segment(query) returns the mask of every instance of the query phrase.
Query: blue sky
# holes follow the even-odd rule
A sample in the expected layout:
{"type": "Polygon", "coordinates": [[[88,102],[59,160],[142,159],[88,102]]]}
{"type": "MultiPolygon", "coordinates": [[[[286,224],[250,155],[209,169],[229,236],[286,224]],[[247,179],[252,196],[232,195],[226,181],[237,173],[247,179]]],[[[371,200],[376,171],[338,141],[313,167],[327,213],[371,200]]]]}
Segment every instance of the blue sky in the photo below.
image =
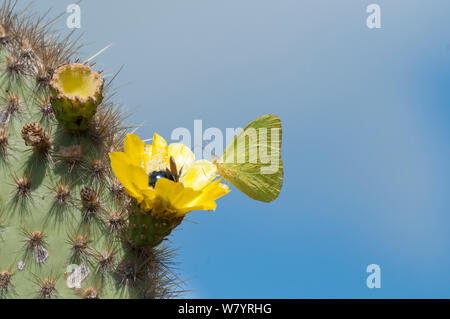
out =
{"type": "MultiPolygon", "coordinates": [[[[111,42],[114,46],[96,59],[98,67],[112,73],[125,65],[116,83],[124,84],[117,98],[134,112],[129,121],[144,126],[137,132],[146,139],[156,131],[167,139],[176,127],[193,128],[194,119],[202,119],[204,127],[240,127],[261,115],[271,113],[279,115],[283,123],[283,153],[285,172],[285,184],[279,199],[271,204],[258,203],[247,198],[236,189],[219,201],[215,213],[193,212],[171,238],[172,245],[178,248],[178,271],[190,292],[187,297],[220,298],[448,298],[450,294],[450,153],[450,41],[449,2],[442,0],[419,1],[283,0],[230,0],[114,1],[99,0],[82,2],[82,28],[75,33],[84,33],[83,57],[87,57],[111,42]],[[366,27],[366,7],[374,2],[381,6],[382,29],[371,30],[366,27]],[[381,289],[366,288],[366,266],[373,263],[381,266],[381,289]]],[[[51,7],[54,14],[64,11],[70,1],[46,0],[35,4],[34,9],[42,12],[51,7]]],[[[57,28],[66,28],[64,19],[55,24],[57,28]]]]}

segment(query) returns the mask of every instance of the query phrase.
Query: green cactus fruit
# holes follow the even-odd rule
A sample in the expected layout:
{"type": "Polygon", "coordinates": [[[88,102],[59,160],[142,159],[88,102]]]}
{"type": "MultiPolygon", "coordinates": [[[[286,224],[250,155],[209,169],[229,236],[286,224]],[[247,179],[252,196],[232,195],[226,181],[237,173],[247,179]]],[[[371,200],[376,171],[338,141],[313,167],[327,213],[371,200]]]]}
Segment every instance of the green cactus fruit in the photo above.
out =
{"type": "Polygon", "coordinates": [[[77,45],[68,38],[59,39],[48,27],[49,23],[40,24],[43,19],[14,13],[14,1],[5,1],[0,8],[0,298],[164,298],[176,296],[177,279],[169,269],[173,251],[160,243],[167,232],[145,215],[136,224],[148,225],[149,233],[141,232],[150,238],[159,238],[137,244],[131,239],[137,231],[129,228],[130,220],[136,219],[133,203],[111,171],[108,152],[121,150],[126,130],[122,122],[123,117],[107,90],[109,83],[103,93],[103,79],[87,65],[72,63],[77,45]]]}
{"type": "Polygon", "coordinates": [[[135,204],[134,213],[130,214],[129,219],[129,234],[130,240],[135,245],[139,247],[152,246],[158,246],[172,231],[175,228],[181,223],[183,219],[182,217],[174,218],[158,216],[149,212],[142,212],[140,208],[135,204]]]}
{"type": "Polygon", "coordinates": [[[88,127],[90,121],[94,115],[98,106],[103,101],[103,81],[100,77],[99,73],[93,72],[89,66],[77,63],[64,65],[60,67],[56,70],[50,83],[51,89],[51,102],[55,115],[58,120],[67,130],[78,131],[85,131],[88,127]]]}

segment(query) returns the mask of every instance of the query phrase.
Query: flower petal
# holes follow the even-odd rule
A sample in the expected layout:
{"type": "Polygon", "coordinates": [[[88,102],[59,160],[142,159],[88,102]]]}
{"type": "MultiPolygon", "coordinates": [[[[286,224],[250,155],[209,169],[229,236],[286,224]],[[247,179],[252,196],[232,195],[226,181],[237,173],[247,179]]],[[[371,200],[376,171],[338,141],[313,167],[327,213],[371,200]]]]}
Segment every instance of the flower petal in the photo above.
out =
{"type": "Polygon", "coordinates": [[[168,147],[166,141],[160,136],[156,133],[154,133],[153,140],[153,145],[147,145],[145,150],[143,154],[143,160],[145,169],[147,174],[149,174],[154,171],[164,170],[169,166],[168,147]]]}
{"type": "Polygon", "coordinates": [[[210,183],[217,175],[217,171],[216,166],[212,163],[206,160],[200,160],[195,162],[187,172],[183,178],[184,186],[192,188],[195,190],[201,189],[210,183]]]}
{"type": "Polygon", "coordinates": [[[220,183],[222,179],[219,179],[211,183],[202,190],[202,197],[211,200],[215,200],[229,193],[230,191],[229,187],[225,184],[220,183]]]}
{"type": "Polygon", "coordinates": [[[226,194],[230,191],[226,185],[220,184],[220,180],[214,181],[201,190],[195,190],[189,187],[185,187],[182,183],[178,182],[179,183],[166,179],[159,179],[155,186],[155,193],[158,200],[154,200],[153,204],[158,203],[156,208],[154,205],[153,209],[157,209],[158,212],[171,211],[180,217],[194,210],[214,210],[216,206],[215,200],[220,197],[226,194]]]}
{"type": "Polygon", "coordinates": [[[152,152],[152,156],[160,155],[165,158],[169,157],[168,156],[168,147],[167,143],[164,138],[163,138],[159,135],[156,133],[154,133],[152,146],[151,150],[152,152]]]}
{"type": "Polygon", "coordinates": [[[143,166],[143,157],[145,149],[145,143],[141,141],[141,139],[135,134],[127,134],[125,138],[124,147],[125,154],[129,157],[130,161],[133,165],[139,166],[143,166]]]}
{"type": "Polygon", "coordinates": [[[153,203],[156,195],[153,189],[149,188],[148,188],[144,190],[143,189],[143,194],[144,198],[140,205],[141,208],[144,212],[149,211],[153,208],[153,203]]]}
{"type": "Polygon", "coordinates": [[[141,193],[145,190],[149,188],[149,178],[145,171],[142,167],[133,165],[129,165],[129,169],[128,173],[133,184],[140,192],[141,193]]]}
{"type": "Polygon", "coordinates": [[[195,161],[195,156],[191,149],[189,148],[184,144],[180,143],[171,143],[168,148],[169,160],[172,156],[174,159],[179,173],[181,169],[183,174],[187,172],[195,161]]]}
{"type": "Polygon", "coordinates": [[[117,178],[124,187],[128,194],[133,197],[140,203],[143,199],[142,190],[148,188],[148,177],[145,172],[143,168],[139,166],[132,165],[128,157],[125,153],[121,152],[113,152],[109,154],[112,169],[117,178]]]}
{"type": "Polygon", "coordinates": [[[186,215],[188,213],[192,211],[199,211],[203,210],[208,211],[215,210],[216,206],[216,203],[213,201],[201,205],[195,206],[184,207],[177,210],[176,214],[178,217],[182,217],[186,215]]]}
{"type": "Polygon", "coordinates": [[[178,216],[183,216],[189,212],[198,209],[202,209],[202,207],[189,206],[189,204],[201,195],[201,191],[196,191],[191,188],[186,188],[182,183],[178,182],[174,182],[170,180],[166,179],[161,179],[157,181],[155,187],[155,191],[157,198],[162,199],[165,203],[165,207],[160,205],[159,210],[165,209],[173,212],[178,216]]]}
{"type": "Polygon", "coordinates": [[[164,199],[168,202],[173,205],[177,202],[178,198],[183,196],[184,191],[184,187],[182,183],[178,182],[175,182],[165,178],[161,178],[156,182],[154,191],[157,197],[160,197],[164,199]]]}
{"type": "Polygon", "coordinates": [[[202,189],[201,195],[196,198],[190,203],[187,205],[192,206],[196,206],[211,207],[213,208],[201,208],[204,209],[215,209],[216,205],[214,201],[230,192],[230,190],[227,185],[220,183],[221,179],[219,179],[207,185],[207,186],[202,189]]]}

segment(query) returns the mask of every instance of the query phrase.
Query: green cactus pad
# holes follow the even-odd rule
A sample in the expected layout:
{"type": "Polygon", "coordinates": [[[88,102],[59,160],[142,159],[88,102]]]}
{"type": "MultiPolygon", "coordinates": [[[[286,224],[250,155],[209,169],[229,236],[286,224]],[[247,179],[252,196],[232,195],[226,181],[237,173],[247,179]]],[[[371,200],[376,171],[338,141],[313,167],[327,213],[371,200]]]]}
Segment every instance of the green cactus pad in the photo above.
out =
{"type": "MultiPolygon", "coordinates": [[[[42,27],[28,13],[22,17],[13,12],[13,2],[5,1],[0,11],[0,298],[166,298],[176,295],[176,278],[168,269],[173,252],[154,240],[138,245],[130,239],[129,215],[135,213],[131,200],[112,174],[107,152],[120,149],[126,132],[119,109],[107,96],[103,98],[103,80],[86,65],[71,64],[77,45],[66,38],[60,41],[45,23],[42,27]]],[[[157,228],[154,221],[143,220],[140,225],[147,223],[162,237],[167,233],[157,228]]]]}

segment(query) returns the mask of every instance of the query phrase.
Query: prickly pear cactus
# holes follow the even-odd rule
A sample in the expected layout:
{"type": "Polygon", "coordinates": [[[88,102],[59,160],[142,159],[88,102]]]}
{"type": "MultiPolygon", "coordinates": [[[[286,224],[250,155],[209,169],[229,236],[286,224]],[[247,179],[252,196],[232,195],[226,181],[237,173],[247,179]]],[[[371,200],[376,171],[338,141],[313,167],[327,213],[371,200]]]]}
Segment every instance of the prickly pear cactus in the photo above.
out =
{"type": "MultiPolygon", "coordinates": [[[[165,298],[174,296],[174,277],[169,270],[172,252],[160,244],[161,240],[137,244],[131,238],[141,239],[138,229],[130,230],[129,216],[134,216],[135,202],[126,194],[110,169],[108,152],[121,150],[125,133],[120,112],[110,98],[111,85],[92,66],[74,59],[78,46],[68,38],[60,38],[40,19],[14,13],[14,2],[6,0],[0,10],[0,298],[165,298]]],[[[137,223],[145,228],[148,223],[145,219],[137,223]]]]}

